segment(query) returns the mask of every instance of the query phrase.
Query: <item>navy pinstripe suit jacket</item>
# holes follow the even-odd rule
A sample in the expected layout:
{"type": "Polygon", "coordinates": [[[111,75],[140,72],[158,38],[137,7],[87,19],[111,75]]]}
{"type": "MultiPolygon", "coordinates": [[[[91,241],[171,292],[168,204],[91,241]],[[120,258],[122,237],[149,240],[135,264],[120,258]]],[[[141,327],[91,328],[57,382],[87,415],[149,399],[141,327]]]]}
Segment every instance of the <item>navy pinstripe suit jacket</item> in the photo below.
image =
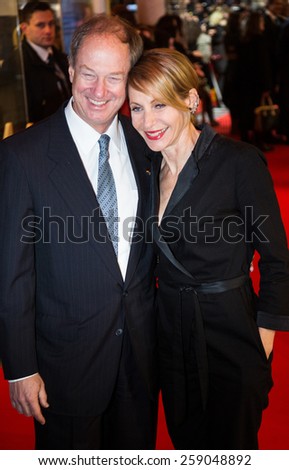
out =
{"type": "Polygon", "coordinates": [[[139,223],[135,241],[132,245],[126,278],[123,282],[110,240],[106,241],[106,227],[100,221],[97,201],[66,122],[64,108],[60,108],[55,114],[26,130],[0,143],[0,216],[1,220],[0,241],[1,250],[0,261],[0,347],[6,379],[28,376],[38,371],[44,380],[51,410],[58,413],[80,415],[97,415],[105,409],[110,398],[118,371],[124,324],[129,334],[138,365],[152,398],[156,398],[156,344],[153,269],[154,257],[151,243],[144,243],[143,222],[149,215],[149,195],[150,179],[145,145],[126,117],[120,116],[139,191],[138,219],[139,223]]]}

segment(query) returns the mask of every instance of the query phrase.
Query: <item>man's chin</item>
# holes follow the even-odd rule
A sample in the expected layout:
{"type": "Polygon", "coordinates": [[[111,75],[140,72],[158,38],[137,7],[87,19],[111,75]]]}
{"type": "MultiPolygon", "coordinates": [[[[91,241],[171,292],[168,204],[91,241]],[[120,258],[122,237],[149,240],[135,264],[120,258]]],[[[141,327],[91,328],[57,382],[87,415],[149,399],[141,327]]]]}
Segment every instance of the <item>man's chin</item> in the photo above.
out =
{"type": "Polygon", "coordinates": [[[52,47],[54,45],[54,41],[52,40],[51,41],[47,41],[41,45],[43,46],[41,47],[49,48],[47,47],[52,47]]]}

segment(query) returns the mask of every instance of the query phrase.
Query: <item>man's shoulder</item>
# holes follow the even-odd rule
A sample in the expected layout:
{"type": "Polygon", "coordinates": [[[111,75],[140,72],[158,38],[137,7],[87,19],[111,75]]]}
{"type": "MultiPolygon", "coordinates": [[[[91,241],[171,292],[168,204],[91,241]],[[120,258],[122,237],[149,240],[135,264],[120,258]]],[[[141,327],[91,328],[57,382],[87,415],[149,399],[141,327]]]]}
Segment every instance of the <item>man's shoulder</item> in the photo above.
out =
{"type": "Polygon", "coordinates": [[[21,49],[23,54],[23,58],[25,61],[28,60],[41,60],[37,53],[36,52],[26,40],[24,37],[21,43],[21,49]]]}

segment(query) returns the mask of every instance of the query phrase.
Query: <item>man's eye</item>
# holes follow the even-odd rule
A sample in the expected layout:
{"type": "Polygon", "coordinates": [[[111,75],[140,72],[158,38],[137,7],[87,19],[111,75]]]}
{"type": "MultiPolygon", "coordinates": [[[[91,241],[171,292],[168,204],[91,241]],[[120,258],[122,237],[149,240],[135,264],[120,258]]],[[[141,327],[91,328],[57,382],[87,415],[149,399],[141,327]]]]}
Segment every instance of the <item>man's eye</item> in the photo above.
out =
{"type": "Polygon", "coordinates": [[[87,73],[83,73],[82,75],[85,80],[92,80],[94,79],[94,75],[92,74],[87,73]]]}
{"type": "Polygon", "coordinates": [[[36,24],[36,27],[40,29],[43,29],[48,25],[50,28],[55,27],[55,21],[51,21],[47,23],[43,22],[41,22],[36,24]]]}
{"type": "Polygon", "coordinates": [[[119,83],[124,80],[123,79],[123,78],[119,76],[109,76],[108,79],[109,82],[112,83],[119,83]]]}

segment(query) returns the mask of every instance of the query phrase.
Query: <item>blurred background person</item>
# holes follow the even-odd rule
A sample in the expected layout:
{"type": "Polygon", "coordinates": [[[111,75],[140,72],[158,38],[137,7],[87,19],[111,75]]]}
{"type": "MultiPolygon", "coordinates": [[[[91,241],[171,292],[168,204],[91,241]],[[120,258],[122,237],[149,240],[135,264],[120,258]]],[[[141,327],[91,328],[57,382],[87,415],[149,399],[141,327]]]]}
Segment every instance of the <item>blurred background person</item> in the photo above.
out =
{"type": "Polygon", "coordinates": [[[231,131],[232,135],[239,135],[239,106],[238,93],[236,93],[236,84],[238,69],[238,50],[240,41],[243,33],[242,31],[243,19],[247,14],[247,10],[244,8],[239,8],[230,12],[225,30],[224,41],[224,45],[226,54],[227,62],[224,75],[224,83],[222,95],[224,103],[229,110],[231,121],[231,131]]]}
{"type": "Polygon", "coordinates": [[[285,18],[282,13],[283,13],[285,2],[284,0],[268,0],[266,4],[266,8],[263,15],[264,19],[264,38],[268,51],[270,67],[270,74],[272,86],[271,92],[274,100],[277,96],[278,92],[278,87],[279,79],[278,74],[277,51],[278,42],[282,26],[285,22],[285,18]]]}
{"type": "MultiPolygon", "coordinates": [[[[270,94],[273,101],[283,108],[283,99],[287,97],[284,93],[284,68],[285,64],[280,61],[282,55],[286,61],[286,53],[284,57],[283,45],[282,48],[283,52],[281,54],[278,50],[280,43],[280,36],[287,17],[284,16],[285,10],[286,0],[268,0],[263,14],[264,18],[264,38],[266,42],[267,52],[269,59],[269,68],[268,72],[270,75],[271,85],[270,94]],[[282,88],[282,96],[280,93],[280,85],[282,88]],[[282,84],[281,86],[280,80],[282,80],[282,84]]],[[[278,136],[283,132],[282,127],[277,130],[277,135],[270,132],[268,132],[266,138],[269,143],[277,143],[283,140],[278,136]]],[[[286,86],[289,87],[289,83],[287,82],[286,86]]],[[[289,43],[287,43],[287,48],[289,47],[289,43]]],[[[287,120],[289,120],[288,115],[287,116],[287,120]]]]}
{"type": "MultiPolygon", "coordinates": [[[[20,25],[22,36],[21,49],[23,61],[28,112],[28,120],[31,122],[37,122],[55,112],[61,104],[71,96],[71,87],[68,74],[68,62],[67,55],[61,51],[55,46],[56,38],[56,24],[55,15],[50,5],[45,2],[32,1],[27,3],[20,12],[20,25]]],[[[5,61],[3,65],[3,72],[14,77],[15,70],[19,70],[19,63],[20,57],[19,50],[15,50],[10,58],[5,61]]]]}
{"type": "Polygon", "coordinates": [[[132,25],[136,27],[137,25],[136,17],[135,16],[134,12],[129,10],[127,7],[127,5],[122,4],[118,4],[111,8],[111,14],[115,16],[118,16],[127,21],[132,25]]]}
{"type": "Polygon", "coordinates": [[[280,36],[278,41],[277,54],[278,65],[279,75],[279,105],[280,111],[278,131],[278,137],[280,141],[284,143],[289,144],[289,18],[284,24],[281,29],[280,36]]]}
{"type": "Polygon", "coordinates": [[[169,47],[177,50],[185,54],[187,53],[188,49],[187,41],[183,33],[183,22],[179,15],[175,14],[166,14],[160,17],[155,25],[155,47],[169,47]]]}
{"type": "Polygon", "coordinates": [[[263,151],[271,150],[271,146],[265,140],[267,135],[255,129],[255,116],[254,109],[260,105],[261,100],[269,96],[272,84],[268,51],[266,43],[264,39],[264,18],[261,12],[257,11],[251,11],[246,22],[244,32],[238,45],[237,52],[237,65],[235,87],[236,93],[238,97],[239,117],[239,128],[241,140],[253,143],[263,151]]]}

